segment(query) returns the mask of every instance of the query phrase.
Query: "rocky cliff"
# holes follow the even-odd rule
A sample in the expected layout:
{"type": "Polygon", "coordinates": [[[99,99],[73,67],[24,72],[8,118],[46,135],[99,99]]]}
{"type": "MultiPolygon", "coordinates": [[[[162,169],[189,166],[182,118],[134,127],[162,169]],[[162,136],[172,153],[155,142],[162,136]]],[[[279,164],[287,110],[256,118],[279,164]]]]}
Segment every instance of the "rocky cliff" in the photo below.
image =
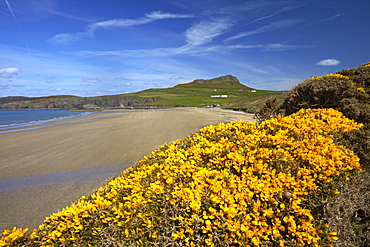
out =
{"type": "Polygon", "coordinates": [[[144,104],[148,103],[153,102],[160,99],[159,97],[140,97],[137,95],[114,95],[110,96],[90,97],[62,96],[38,97],[33,98],[23,97],[10,97],[0,98],[0,109],[7,110],[15,110],[38,109],[65,109],[88,110],[98,109],[105,108],[120,108],[129,107],[138,104],[144,104]]]}
{"type": "Polygon", "coordinates": [[[226,76],[222,76],[215,78],[207,80],[205,79],[196,79],[190,83],[180,84],[174,87],[195,87],[220,89],[221,88],[229,88],[248,89],[248,90],[253,89],[244,85],[240,83],[240,81],[235,77],[231,75],[224,75],[226,76]]]}

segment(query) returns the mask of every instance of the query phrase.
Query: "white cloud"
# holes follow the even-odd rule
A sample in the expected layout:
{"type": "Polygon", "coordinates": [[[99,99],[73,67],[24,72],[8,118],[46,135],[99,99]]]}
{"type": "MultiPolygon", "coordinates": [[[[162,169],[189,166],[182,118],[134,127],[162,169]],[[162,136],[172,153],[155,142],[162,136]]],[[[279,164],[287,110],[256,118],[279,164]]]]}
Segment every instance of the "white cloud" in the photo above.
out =
{"type": "Polygon", "coordinates": [[[5,90],[5,89],[9,89],[9,87],[10,89],[9,84],[4,83],[0,83],[0,89],[5,90]]]}
{"type": "Polygon", "coordinates": [[[342,16],[347,13],[338,13],[340,14],[336,14],[328,18],[320,20],[317,21],[304,26],[304,27],[308,27],[312,26],[326,22],[333,20],[342,16]]]}
{"type": "Polygon", "coordinates": [[[196,46],[198,46],[211,42],[213,38],[214,38],[222,34],[229,29],[232,25],[233,24],[229,21],[225,20],[220,20],[216,21],[202,21],[188,29],[185,34],[187,39],[188,44],[196,46]]]}
{"type": "Polygon", "coordinates": [[[275,30],[292,26],[297,24],[302,21],[301,20],[293,19],[286,19],[282,20],[276,21],[270,23],[270,24],[263,26],[254,30],[249,31],[245,32],[242,32],[232,37],[225,39],[224,41],[228,42],[233,40],[248,36],[266,32],[275,30]]]}
{"type": "Polygon", "coordinates": [[[263,89],[281,91],[286,90],[290,90],[295,86],[302,82],[305,79],[297,78],[293,78],[295,77],[289,78],[285,77],[281,78],[275,77],[277,78],[269,78],[269,80],[267,81],[260,82],[259,88],[263,89]]]}
{"type": "Polygon", "coordinates": [[[107,20],[107,21],[98,22],[88,25],[87,30],[88,33],[93,33],[96,29],[101,28],[123,27],[127,27],[145,24],[156,21],[157,20],[165,19],[184,18],[192,18],[192,16],[190,15],[167,13],[166,13],[159,11],[155,11],[145,15],[146,16],[141,18],[135,19],[125,19],[123,18],[107,20]]]}
{"type": "Polygon", "coordinates": [[[99,83],[102,81],[96,78],[84,78],[80,80],[84,81],[82,82],[89,83],[99,83]]]}
{"type": "Polygon", "coordinates": [[[318,65],[323,66],[335,66],[339,64],[340,62],[339,60],[335,59],[325,59],[320,61],[316,64],[318,65]]]}
{"type": "Polygon", "coordinates": [[[68,45],[81,39],[82,37],[87,36],[87,33],[82,32],[78,32],[80,33],[72,34],[66,33],[58,34],[47,40],[49,42],[53,44],[62,45],[68,45]]]}
{"type": "Polygon", "coordinates": [[[183,79],[183,77],[178,75],[172,75],[174,76],[170,76],[169,79],[170,80],[178,80],[183,79]]]}
{"type": "Polygon", "coordinates": [[[20,69],[16,68],[2,68],[4,69],[0,69],[0,77],[5,78],[12,78],[13,75],[16,75],[23,72],[20,69]]]}
{"type": "Polygon", "coordinates": [[[13,10],[11,6],[7,0],[5,0],[6,6],[7,4],[8,9],[15,21],[17,21],[17,19],[14,14],[13,10]]]}
{"type": "Polygon", "coordinates": [[[87,36],[93,36],[97,29],[103,29],[123,27],[128,27],[145,24],[159,20],[165,19],[186,18],[192,18],[192,15],[180,14],[167,13],[159,11],[155,11],[147,14],[143,17],[136,19],[127,19],[121,18],[108,20],[100,22],[97,22],[87,25],[84,32],[80,32],[73,34],[67,33],[58,34],[47,40],[54,44],[58,44],[67,45],[77,41],[87,36]]]}
{"type": "Polygon", "coordinates": [[[80,51],[67,53],[80,56],[115,56],[136,58],[149,57],[173,57],[183,55],[195,56],[213,52],[214,53],[226,53],[233,50],[242,49],[248,50],[249,49],[260,49],[265,52],[276,51],[282,51],[298,49],[313,47],[308,45],[290,45],[282,43],[259,44],[247,45],[220,45],[200,46],[201,42],[206,42],[199,37],[199,45],[186,44],[186,45],[176,48],[157,48],[151,49],[129,50],[107,51],[80,51]]]}
{"type": "Polygon", "coordinates": [[[165,13],[161,11],[154,11],[149,14],[146,14],[146,15],[149,19],[156,20],[164,19],[179,18],[193,18],[193,16],[192,15],[182,14],[165,13]]]}
{"type": "Polygon", "coordinates": [[[256,19],[249,23],[252,23],[266,19],[283,13],[303,6],[305,5],[295,5],[297,6],[292,6],[284,7],[284,8],[277,11],[276,12],[266,16],[261,17],[256,19]]]}
{"type": "Polygon", "coordinates": [[[182,54],[181,47],[179,48],[162,48],[148,49],[130,50],[108,51],[80,51],[68,53],[66,54],[71,54],[83,56],[113,56],[134,57],[165,57],[172,56],[178,54],[182,54]]]}
{"type": "Polygon", "coordinates": [[[282,43],[272,43],[268,44],[264,44],[244,45],[227,45],[222,48],[225,49],[232,49],[230,50],[239,49],[261,49],[266,52],[269,51],[281,51],[297,49],[306,48],[310,47],[311,46],[303,45],[289,45],[282,43]]]}

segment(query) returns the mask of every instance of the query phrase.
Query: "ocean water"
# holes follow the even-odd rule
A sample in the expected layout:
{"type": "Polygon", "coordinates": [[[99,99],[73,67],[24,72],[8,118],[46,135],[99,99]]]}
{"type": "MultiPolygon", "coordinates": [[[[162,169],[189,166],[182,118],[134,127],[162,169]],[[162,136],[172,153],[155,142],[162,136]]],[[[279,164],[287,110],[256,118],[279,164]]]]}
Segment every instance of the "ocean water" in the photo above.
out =
{"type": "Polygon", "coordinates": [[[0,133],[8,132],[12,131],[10,129],[22,127],[28,127],[32,128],[33,125],[41,124],[46,122],[50,122],[60,120],[82,116],[91,114],[94,112],[80,112],[65,110],[20,110],[16,111],[0,110],[0,133]]]}

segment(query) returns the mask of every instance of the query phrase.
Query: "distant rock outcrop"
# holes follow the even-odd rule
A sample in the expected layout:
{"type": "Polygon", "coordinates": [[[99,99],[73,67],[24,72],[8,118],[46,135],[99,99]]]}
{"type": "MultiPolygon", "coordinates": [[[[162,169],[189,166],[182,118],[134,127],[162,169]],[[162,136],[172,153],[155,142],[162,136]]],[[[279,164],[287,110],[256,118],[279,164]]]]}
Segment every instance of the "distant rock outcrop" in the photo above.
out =
{"type": "Polygon", "coordinates": [[[227,89],[228,88],[242,89],[247,90],[252,90],[253,88],[248,87],[240,83],[240,81],[234,76],[227,74],[229,75],[221,76],[216,78],[205,80],[207,79],[196,79],[193,81],[189,83],[180,84],[174,87],[189,87],[208,88],[219,89],[223,88],[227,89]]]}
{"type": "Polygon", "coordinates": [[[233,76],[228,74],[229,75],[222,76],[212,79],[207,80],[203,79],[196,79],[191,83],[207,83],[227,81],[233,81],[239,83],[241,82],[237,79],[237,78],[233,76]]]}

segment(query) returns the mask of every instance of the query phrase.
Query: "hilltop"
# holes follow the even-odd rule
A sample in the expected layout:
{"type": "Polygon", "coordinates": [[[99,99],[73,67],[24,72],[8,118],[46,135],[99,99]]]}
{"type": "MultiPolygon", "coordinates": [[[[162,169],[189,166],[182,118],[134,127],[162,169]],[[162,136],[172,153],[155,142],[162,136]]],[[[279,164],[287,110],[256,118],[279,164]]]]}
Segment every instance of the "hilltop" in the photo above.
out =
{"type": "Polygon", "coordinates": [[[197,79],[191,82],[177,85],[171,88],[153,89],[144,90],[136,93],[91,97],[82,97],[66,95],[39,97],[31,97],[13,96],[0,98],[0,109],[16,110],[29,109],[67,109],[90,110],[117,108],[152,108],[175,107],[204,107],[216,104],[221,106],[226,103],[273,94],[277,92],[265,90],[257,90],[244,85],[235,77],[231,75],[227,75],[211,79],[197,79]]]}
{"type": "Polygon", "coordinates": [[[189,83],[181,84],[180,84],[174,87],[185,87],[202,88],[223,89],[229,89],[233,88],[235,89],[256,90],[253,88],[251,88],[240,83],[240,81],[235,77],[231,75],[225,75],[227,76],[222,76],[215,78],[207,80],[203,79],[197,79],[189,83]]]}

